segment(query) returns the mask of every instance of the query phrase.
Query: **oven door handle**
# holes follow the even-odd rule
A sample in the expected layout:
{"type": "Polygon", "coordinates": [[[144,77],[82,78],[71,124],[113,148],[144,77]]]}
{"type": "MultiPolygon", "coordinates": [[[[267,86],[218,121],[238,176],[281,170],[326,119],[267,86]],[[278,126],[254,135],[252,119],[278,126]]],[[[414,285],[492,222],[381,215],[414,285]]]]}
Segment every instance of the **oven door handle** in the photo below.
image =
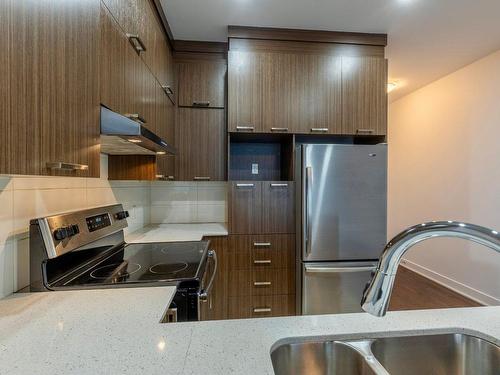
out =
{"type": "Polygon", "coordinates": [[[207,287],[199,292],[199,300],[203,302],[207,302],[208,301],[208,297],[211,291],[213,284],[217,271],[218,262],[217,261],[217,255],[215,250],[209,250],[208,255],[209,258],[213,258],[214,262],[214,270],[212,274],[211,278],[207,287]]]}

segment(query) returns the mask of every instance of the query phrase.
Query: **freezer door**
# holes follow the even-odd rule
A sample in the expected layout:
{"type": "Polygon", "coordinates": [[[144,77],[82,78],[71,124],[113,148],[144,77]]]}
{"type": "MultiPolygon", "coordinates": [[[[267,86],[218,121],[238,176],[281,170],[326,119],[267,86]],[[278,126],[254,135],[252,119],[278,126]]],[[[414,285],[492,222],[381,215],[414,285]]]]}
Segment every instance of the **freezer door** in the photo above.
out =
{"type": "Polygon", "coordinates": [[[303,264],[302,277],[303,277],[302,294],[302,315],[331,314],[361,312],[360,302],[362,297],[362,293],[366,284],[370,279],[371,272],[376,269],[376,263],[360,262],[352,263],[321,263],[303,264]]]}
{"type": "Polygon", "coordinates": [[[301,223],[302,229],[302,261],[345,261],[377,259],[385,246],[386,240],[387,171],[387,145],[302,145],[301,177],[302,183],[300,203],[302,207],[301,223]]]}

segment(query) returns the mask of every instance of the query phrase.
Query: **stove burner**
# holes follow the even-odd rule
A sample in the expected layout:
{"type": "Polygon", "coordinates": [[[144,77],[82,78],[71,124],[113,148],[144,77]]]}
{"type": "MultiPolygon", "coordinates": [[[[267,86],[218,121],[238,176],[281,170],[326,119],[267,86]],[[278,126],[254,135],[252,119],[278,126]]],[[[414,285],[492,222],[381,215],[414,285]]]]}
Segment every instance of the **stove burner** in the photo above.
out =
{"type": "Polygon", "coordinates": [[[94,270],[90,273],[90,276],[95,279],[101,279],[103,280],[111,278],[118,278],[123,279],[140,270],[141,269],[141,265],[134,263],[113,263],[115,264],[106,265],[98,268],[94,270]]]}
{"type": "Polygon", "coordinates": [[[175,274],[184,270],[188,267],[188,264],[184,262],[179,262],[181,263],[161,263],[154,265],[149,268],[150,273],[165,275],[170,274],[175,274]]]}

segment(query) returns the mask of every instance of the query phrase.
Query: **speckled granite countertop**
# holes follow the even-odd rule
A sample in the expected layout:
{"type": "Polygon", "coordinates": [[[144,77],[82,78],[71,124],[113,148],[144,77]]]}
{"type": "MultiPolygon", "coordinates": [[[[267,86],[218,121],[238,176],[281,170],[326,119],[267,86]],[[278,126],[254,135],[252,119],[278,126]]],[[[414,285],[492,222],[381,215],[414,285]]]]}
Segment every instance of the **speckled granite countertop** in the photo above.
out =
{"type": "Polygon", "coordinates": [[[198,223],[196,224],[164,224],[150,225],[145,227],[126,236],[126,241],[130,243],[159,242],[192,241],[198,241],[207,236],[227,236],[228,234],[227,226],[223,223],[198,223]]]}
{"type": "Polygon", "coordinates": [[[165,324],[159,322],[175,291],[172,287],[143,288],[60,292],[16,295],[0,301],[0,373],[11,374],[204,374],[212,375],[243,374],[273,374],[269,353],[276,341],[285,342],[291,337],[309,338],[315,336],[337,339],[371,337],[429,332],[468,332],[500,344],[500,307],[493,307],[397,312],[389,313],[385,318],[376,318],[364,313],[333,315],[165,324]]]}

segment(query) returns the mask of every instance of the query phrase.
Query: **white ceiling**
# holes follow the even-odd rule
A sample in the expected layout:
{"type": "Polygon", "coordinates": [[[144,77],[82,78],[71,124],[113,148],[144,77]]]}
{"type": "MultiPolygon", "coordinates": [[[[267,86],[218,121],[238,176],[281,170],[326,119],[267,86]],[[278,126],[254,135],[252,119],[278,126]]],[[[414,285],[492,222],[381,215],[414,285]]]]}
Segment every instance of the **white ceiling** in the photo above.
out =
{"type": "Polygon", "coordinates": [[[190,40],[227,41],[227,25],[259,26],[359,32],[387,33],[389,38],[387,52],[389,63],[389,81],[398,81],[398,88],[390,94],[390,101],[394,100],[468,64],[500,48],[500,0],[161,0],[175,39],[190,40]]]}

